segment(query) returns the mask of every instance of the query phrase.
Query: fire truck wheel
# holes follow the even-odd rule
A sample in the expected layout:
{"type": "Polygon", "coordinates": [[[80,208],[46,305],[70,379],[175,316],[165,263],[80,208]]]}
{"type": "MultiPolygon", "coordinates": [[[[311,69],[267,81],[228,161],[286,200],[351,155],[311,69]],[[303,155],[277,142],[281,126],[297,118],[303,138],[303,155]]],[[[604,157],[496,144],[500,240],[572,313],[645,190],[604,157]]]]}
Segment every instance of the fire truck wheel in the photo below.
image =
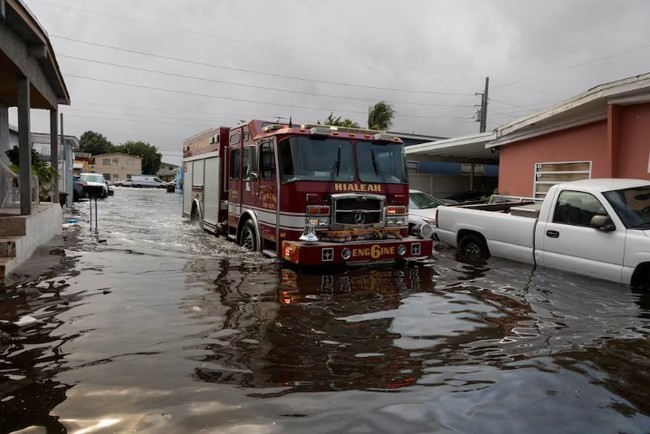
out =
{"type": "Polygon", "coordinates": [[[257,251],[256,233],[256,229],[252,221],[248,220],[244,224],[242,228],[242,232],[240,240],[240,245],[248,249],[248,250],[257,251]]]}

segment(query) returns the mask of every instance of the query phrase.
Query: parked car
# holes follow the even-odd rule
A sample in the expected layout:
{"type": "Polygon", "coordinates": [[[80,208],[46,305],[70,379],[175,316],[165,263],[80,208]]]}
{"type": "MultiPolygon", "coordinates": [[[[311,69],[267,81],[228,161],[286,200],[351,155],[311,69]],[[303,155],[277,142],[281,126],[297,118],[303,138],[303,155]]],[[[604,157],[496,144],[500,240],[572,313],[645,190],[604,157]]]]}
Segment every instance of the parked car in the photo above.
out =
{"type": "Polygon", "coordinates": [[[435,211],[438,206],[446,204],[442,200],[421,191],[411,189],[409,192],[409,234],[419,236],[422,224],[428,224],[435,225],[435,211]]]}
{"type": "Polygon", "coordinates": [[[131,186],[138,188],[166,188],[167,184],[159,178],[154,176],[144,175],[135,175],[131,177],[131,186]]]}
{"type": "Polygon", "coordinates": [[[83,198],[88,197],[84,190],[84,186],[86,185],[86,181],[82,179],[79,175],[73,175],[73,201],[76,202],[83,198]]]}
{"type": "Polygon", "coordinates": [[[459,249],[459,254],[466,258],[485,258],[493,256],[572,272],[621,283],[643,286],[650,286],[650,182],[646,180],[622,179],[590,179],[557,184],[550,188],[541,204],[531,200],[449,207],[441,206],[437,208],[437,235],[440,241],[459,249]]]}
{"type": "Polygon", "coordinates": [[[82,173],[80,176],[81,180],[85,181],[84,191],[88,197],[92,197],[107,198],[109,194],[108,193],[108,185],[106,180],[101,174],[93,173],[82,173]]]}

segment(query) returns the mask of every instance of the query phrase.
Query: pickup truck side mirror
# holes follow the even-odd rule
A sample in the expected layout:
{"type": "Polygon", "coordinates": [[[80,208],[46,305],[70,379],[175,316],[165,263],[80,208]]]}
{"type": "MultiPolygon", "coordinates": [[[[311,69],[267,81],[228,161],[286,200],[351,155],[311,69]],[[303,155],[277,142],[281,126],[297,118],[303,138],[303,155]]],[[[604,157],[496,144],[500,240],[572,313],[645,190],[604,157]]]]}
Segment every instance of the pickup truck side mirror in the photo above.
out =
{"type": "Polygon", "coordinates": [[[590,222],[591,227],[601,231],[607,232],[614,231],[616,228],[613,222],[609,216],[605,215],[594,215],[590,222]]]}

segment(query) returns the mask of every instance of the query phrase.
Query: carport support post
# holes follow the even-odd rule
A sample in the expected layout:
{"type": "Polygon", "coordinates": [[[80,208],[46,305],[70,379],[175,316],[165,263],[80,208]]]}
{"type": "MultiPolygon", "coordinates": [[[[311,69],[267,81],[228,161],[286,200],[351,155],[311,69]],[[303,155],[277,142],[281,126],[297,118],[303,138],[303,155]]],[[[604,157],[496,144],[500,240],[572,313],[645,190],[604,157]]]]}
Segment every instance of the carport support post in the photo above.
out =
{"type": "Polygon", "coordinates": [[[475,168],[475,164],[473,163],[471,163],[470,182],[469,190],[473,192],[474,186],[475,168]]]}
{"type": "Polygon", "coordinates": [[[9,128],[8,107],[0,103],[0,159],[5,159],[6,157],[5,152],[9,150],[9,128]]]}
{"type": "Polygon", "coordinates": [[[30,81],[25,77],[18,77],[17,82],[18,129],[19,161],[20,205],[20,211],[21,215],[31,215],[32,207],[31,190],[31,147],[29,142],[30,130],[30,81]]]}
{"type": "Polygon", "coordinates": [[[58,108],[50,109],[50,127],[51,157],[50,161],[52,167],[56,169],[56,174],[52,180],[51,197],[51,203],[59,203],[59,179],[60,175],[59,170],[59,152],[58,139],[59,141],[58,132],[58,108]]]}

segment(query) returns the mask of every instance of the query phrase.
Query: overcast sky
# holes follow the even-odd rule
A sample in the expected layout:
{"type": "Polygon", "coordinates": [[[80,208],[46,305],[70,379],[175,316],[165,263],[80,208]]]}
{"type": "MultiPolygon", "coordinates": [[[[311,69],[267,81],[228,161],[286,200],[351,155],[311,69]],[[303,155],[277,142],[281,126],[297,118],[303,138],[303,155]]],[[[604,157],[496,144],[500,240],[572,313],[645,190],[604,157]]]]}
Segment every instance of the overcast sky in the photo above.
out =
{"type": "MultiPolygon", "coordinates": [[[[79,136],[86,130],[98,131],[116,144],[129,140],[142,140],[157,146],[166,162],[179,164],[182,140],[214,126],[230,126],[244,119],[293,118],[294,122],[314,122],[325,119],[330,112],[366,126],[368,107],[380,100],[389,101],[397,112],[392,131],[450,137],[479,132],[475,114],[487,75],[490,79],[488,118],[489,130],[606,82],[650,72],[650,1],[644,0],[471,0],[189,0],[181,1],[141,0],[23,0],[48,32],[73,103],[62,107],[65,133],[79,136]]],[[[49,114],[34,109],[31,121],[35,132],[49,132],[49,114]]],[[[15,109],[10,120],[15,125],[15,109]]]]}

